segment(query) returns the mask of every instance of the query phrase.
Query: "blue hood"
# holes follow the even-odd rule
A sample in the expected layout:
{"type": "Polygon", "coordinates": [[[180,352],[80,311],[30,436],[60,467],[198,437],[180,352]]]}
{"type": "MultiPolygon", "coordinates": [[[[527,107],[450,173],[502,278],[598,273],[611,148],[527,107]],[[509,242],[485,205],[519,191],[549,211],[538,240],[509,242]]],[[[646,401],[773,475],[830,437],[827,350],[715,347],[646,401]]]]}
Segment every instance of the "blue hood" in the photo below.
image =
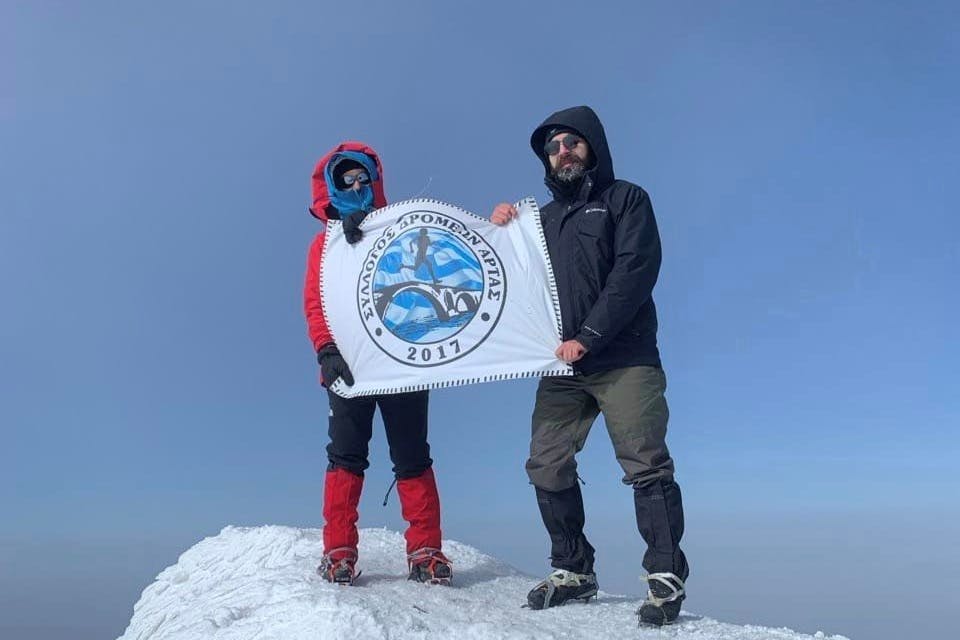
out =
{"type": "Polygon", "coordinates": [[[343,218],[359,211],[368,212],[374,208],[374,195],[372,184],[363,185],[359,190],[350,189],[346,190],[336,189],[333,172],[337,164],[346,159],[352,160],[362,165],[367,171],[373,182],[380,179],[373,159],[365,153],[354,151],[340,151],[327,163],[324,173],[325,181],[330,198],[330,202],[343,218]]]}

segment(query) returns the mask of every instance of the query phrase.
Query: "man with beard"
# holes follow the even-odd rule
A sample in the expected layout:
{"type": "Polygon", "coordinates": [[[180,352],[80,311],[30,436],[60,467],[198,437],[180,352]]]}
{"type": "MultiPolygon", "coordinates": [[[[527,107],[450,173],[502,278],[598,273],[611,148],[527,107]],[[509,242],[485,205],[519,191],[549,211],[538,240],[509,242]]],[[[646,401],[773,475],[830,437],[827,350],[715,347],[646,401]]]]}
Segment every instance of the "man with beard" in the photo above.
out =
{"type": "MultiPolygon", "coordinates": [[[[528,594],[528,606],[540,610],[574,600],[588,600],[597,593],[593,548],[583,533],[585,518],[575,456],[582,448],[594,420],[602,412],[618,461],[624,470],[623,482],[633,488],[637,526],[648,547],[641,563],[647,571],[648,595],[637,612],[642,622],[657,625],[673,623],[679,614],[689,567],[679,544],[684,528],[681,492],[674,479],[674,465],[665,442],[668,410],[664,395],[666,386],[656,341],[657,319],[652,294],[661,262],[660,240],[649,196],[641,187],[614,177],[612,161],[602,124],[592,109],[583,105],[554,113],[532,132],[531,146],[544,165],[547,184],[555,199],[541,209],[541,219],[556,281],[562,317],[563,340],[556,352],[557,357],[574,365],[576,376],[543,378],[539,384],[532,421],[532,437],[526,469],[535,490],[541,515],[551,540],[552,573],[528,594]]],[[[493,210],[491,221],[502,226],[517,216],[517,209],[503,202],[493,210]]]]}

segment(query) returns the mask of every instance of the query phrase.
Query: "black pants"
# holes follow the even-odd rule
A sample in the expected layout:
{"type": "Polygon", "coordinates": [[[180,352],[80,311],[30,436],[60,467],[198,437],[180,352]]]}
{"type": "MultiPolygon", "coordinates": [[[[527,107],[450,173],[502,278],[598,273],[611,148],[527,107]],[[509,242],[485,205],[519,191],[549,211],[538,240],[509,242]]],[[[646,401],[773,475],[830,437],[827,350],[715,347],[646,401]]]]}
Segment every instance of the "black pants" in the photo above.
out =
{"type": "Polygon", "coordinates": [[[330,410],[329,422],[328,469],[341,468],[360,474],[369,467],[368,455],[375,409],[379,405],[384,424],[395,476],[402,479],[419,476],[432,465],[427,437],[428,423],[428,391],[354,398],[346,399],[328,391],[330,410]]]}

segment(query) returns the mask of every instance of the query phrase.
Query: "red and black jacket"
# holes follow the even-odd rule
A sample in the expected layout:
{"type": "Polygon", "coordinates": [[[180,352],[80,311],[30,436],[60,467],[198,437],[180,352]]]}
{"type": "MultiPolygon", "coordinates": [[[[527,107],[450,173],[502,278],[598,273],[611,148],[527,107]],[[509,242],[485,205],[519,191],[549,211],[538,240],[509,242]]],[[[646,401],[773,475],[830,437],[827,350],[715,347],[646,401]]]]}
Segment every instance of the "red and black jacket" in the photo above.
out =
{"type": "MultiPolygon", "coordinates": [[[[325,223],[330,219],[336,219],[340,216],[330,203],[330,187],[326,184],[325,171],[328,162],[341,151],[355,151],[364,153],[372,158],[380,178],[371,184],[374,192],[374,207],[379,209],[387,205],[383,184],[383,169],[377,153],[366,144],[354,141],[347,141],[338,145],[322,157],[316,164],[312,177],[312,204],[310,211],[312,215],[325,223]]],[[[320,270],[325,234],[325,227],[316,236],[309,247],[304,289],[304,309],[308,327],[308,334],[315,350],[319,351],[324,346],[333,342],[325,317],[320,292],[321,274],[320,270]]]]}

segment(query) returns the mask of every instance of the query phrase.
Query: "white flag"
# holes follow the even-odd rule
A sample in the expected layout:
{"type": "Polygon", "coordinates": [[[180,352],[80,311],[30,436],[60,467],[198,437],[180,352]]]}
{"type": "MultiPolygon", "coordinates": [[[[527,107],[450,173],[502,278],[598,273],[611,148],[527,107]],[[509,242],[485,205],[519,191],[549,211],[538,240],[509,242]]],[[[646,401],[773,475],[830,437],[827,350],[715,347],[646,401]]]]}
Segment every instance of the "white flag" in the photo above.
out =
{"type": "Polygon", "coordinates": [[[554,353],[561,340],[560,311],[536,201],[529,197],[518,204],[519,218],[501,227],[455,206],[428,199],[407,200],[371,212],[362,223],[363,238],[354,245],[347,244],[340,222],[329,222],[320,270],[320,286],[325,316],[334,340],[352,372],[356,383],[349,387],[339,379],[330,389],[344,397],[395,393],[516,378],[573,374],[572,368],[558,359],[554,353]]]}

